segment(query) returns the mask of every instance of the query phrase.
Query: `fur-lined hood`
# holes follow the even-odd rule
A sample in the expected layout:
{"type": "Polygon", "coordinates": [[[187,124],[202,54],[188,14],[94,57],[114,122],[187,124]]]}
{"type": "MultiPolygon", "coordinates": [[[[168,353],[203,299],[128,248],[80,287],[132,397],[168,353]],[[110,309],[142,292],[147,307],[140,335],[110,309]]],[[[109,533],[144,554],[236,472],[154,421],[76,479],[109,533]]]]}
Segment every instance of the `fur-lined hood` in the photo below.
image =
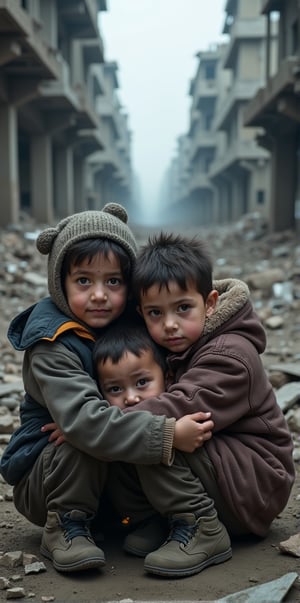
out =
{"type": "Polygon", "coordinates": [[[212,287],[218,291],[219,296],[214,313],[210,316],[206,318],[203,334],[204,335],[214,332],[223,324],[238,313],[239,311],[246,303],[250,299],[250,295],[248,287],[243,281],[236,279],[215,280],[212,287]]]}
{"type": "Polygon", "coordinates": [[[239,333],[253,343],[260,355],[265,349],[266,343],[266,337],[265,332],[260,320],[253,309],[248,286],[243,281],[236,279],[225,279],[214,281],[213,286],[218,292],[219,296],[214,313],[210,316],[206,318],[203,333],[200,339],[201,344],[221,333],[232,332],[239,333]]]}

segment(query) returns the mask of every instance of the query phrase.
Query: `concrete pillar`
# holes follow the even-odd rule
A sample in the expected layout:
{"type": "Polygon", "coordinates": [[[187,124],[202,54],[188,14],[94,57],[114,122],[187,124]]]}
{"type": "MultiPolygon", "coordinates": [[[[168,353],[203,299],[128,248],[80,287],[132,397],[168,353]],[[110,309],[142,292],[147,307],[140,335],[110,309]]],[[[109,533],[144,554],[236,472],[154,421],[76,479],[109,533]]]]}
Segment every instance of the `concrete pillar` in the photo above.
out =
{"type": "Polygon", "coordinates": [[[37,222],[51,224],[54,219],[53,196],[53,173],[52,150],[52,144],[51,137],[47,135],[40,135],[31,137],[31,204],[32,214],[37,222]]]}
{"type": "Polygon", "coordinates": [[[218,224],[219,222],[219,193],[217,183],[213,183],[212,186],[211,207],[211,223],[214,224],[218,224]]]}
{"type": "Polygon", "coordinates": [[[103,179],[103,170],[99,171],[95,174],[94,185],[95,191],[97,196],[96,197],[96,203],[95,208],[97,209],[101,209],[104,205],[104,195],[103,188],[104,190],[103,179]]]}
{"type": "Polygon", "coordinates": [[[297,183],[297,145],[295,132],[287,136],[278,138],[274,143],[271,159],[272,165],[271,197],[270,226],[271,231],[281,231],[287,229],[293,228],[295,224],[295,207],[297,183]]]}
{"type": "Polygon", "coordinates": [[[247,195],[245,184],[244,174],[239,170],[235,170],[232,180],[232,220],[237,221],[242,215],[248,211],[246,194],[247,195]]]}
{"type": "Polygon", "coordinates": [[[20,202],[19,197],[18,170],[18,146],[17,123],[17,111],[13,106],[1,105],[0,110],[0,187],[1,194],[0,213],[0,225],[5,226],[10,223],[18,222],[19,217],[20,202]]]}
{"type": "Polygon", "coordinates": [[[241,214],[240,207],[240,192],[238,184],[239,184],[238,181],[237,177],[232,180],[232,221],[235,221],[234,222],[238,220],[241,214]]]}
{"type": "Polygon", "coordinates": [[[57,218],[62,218],[74,213],[75,212],[74,195],[74,174],[73,153],[73,149],[70,147],[57,148],[55,152],[55,158],[54,162],[55,166],[55,209],[57,218]]]}
{"type": "Polygon", "coordinates": [[[74,161],[74,181],[75,185],[74,194],[74,208],[76,212],[79,212],[87,209],[86,204],[85,191],[84,186],[85,180],[84,176],[85,170],[85,161],[81,158],[76,158],[74,161]]]}

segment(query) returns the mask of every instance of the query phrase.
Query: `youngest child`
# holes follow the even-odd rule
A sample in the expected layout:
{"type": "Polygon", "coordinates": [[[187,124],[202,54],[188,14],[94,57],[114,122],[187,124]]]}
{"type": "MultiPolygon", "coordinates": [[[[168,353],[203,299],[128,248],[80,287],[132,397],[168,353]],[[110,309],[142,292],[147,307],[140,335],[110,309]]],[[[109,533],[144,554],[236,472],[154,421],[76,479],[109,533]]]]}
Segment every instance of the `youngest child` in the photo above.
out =
{"type": "Polygon", "coordinates": [[[111,405],[117,406],[121,409],[134,405],[148,398],[161,394],[165,389],[165,380],[166,368],[165,351],[153,341],[142,321],[130,324],[122,320],[111,325],[96,343],[93,354],[97,378],[102,395],[111,405]]]}

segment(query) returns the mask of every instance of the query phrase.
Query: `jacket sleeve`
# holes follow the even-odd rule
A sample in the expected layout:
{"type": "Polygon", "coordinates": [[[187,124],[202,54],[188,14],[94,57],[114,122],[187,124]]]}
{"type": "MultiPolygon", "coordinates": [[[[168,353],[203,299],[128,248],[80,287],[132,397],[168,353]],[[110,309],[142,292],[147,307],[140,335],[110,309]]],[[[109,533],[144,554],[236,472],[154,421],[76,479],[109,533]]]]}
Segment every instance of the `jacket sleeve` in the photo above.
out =
{"type": "MultiPolygon", "coordinates": [[[[138,404],[139,410],[147,410],[158,415],[172,416],[178,418],[184,415],[201,411],[206,412],[211,412],[214,423],[214,432],[222,430],[234,423],[251,411],[250,397],[252,377],[249,359],[236,353],[234,359],[231,354],[217,354],[210,350],[207,354],[196,354],[190,364],[174,384],[169,387],[168,391],[155,398],[150,398],[138,404]]],[[[256,352],[254,357],[257,368],[262,376],[262,369],[259,365],[260,359],[255,359],[256,352]]],[[[124,412],[129,415],[135,407],[129,407],[124,412]]]]}
{"type": "Polygon", "coordinates": [[[151,464],[162,463],[171,464],[175,424],[175,418],[168,419],[164,416],[154,416],[150,413],[137,411],[130,416],[125,416],[119,408],[109,406],[108,402],[102,399],[95,382],[88,373],[84,371],[80,360],[76,354],[68,350],[59,342],[40,342],[25,353],[23,374],[25,389],[36,401],[47,408],[53,418],[65,435],[67,441],[77,448],[90,455],[103,460],[113,461],[120,460],[130,463],[151,464]]]}

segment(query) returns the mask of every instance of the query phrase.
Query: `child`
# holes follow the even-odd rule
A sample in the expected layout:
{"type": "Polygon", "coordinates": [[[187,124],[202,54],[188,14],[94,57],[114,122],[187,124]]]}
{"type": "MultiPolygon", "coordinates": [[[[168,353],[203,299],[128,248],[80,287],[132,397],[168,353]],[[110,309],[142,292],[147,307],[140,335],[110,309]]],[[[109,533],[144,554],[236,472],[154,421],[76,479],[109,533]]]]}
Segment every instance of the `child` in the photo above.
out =
{"type": "MultiPolygon", "coordinates": [[[[265,332],[251,305],[248,288],[243,282],[233,279],[212,282],[212,265],[203,243],[198,240],[162,233],[148,241],[138,254],[133,279],[133,283],[139,310],[154,341],[168,351],[167,362],[174,379],[167,392],[141,402],[138,408],[162,415],[179,417],[186,413],[198,410],[211,411],[214,423],[213,437],[192,454],[181,455],[179,473],[186,464],[198,475],[205,491],[215,504],[210,510],[210,527],[205,531],[206,520],[202,513],[197,517],[192,513],[179,515],[173,512],[170,502],[176,500],[176,491],[166,480],[164,497],[153,488],[154,470],[156,483],[160,472],[162,482],[165,474],[165,467],[136,466],[136,470],[143,490],[153,507],[161,514],[170,513],[170,533],[166,543],[146,556],[145,567],[147,572],[164,575],[185,575],[197,565],[198,571],[215,562],[212,552],[220,518],[232,535],[251,533],[260,536],[265,536],[273,520],[284,508],[288,500],[295,474],[292,455],[292,438],[265,372],[260,357],[266,346],[265,332]]],[[[120,465],[116,480],[121,479],[124,488],[123,497],[132,486],[132,473],[120,465]]],[[[136,492],[136,505],[141,504],[136,492]]],[[[125,412],[129,413],[134,409],[128,407],[125,412]]]]}
{"type": "Polygon", "coordinates": [[[64,219],[54,228],[47,228],[37,237],[37,249],[48,257],[48,286],[50,295],[25,311],[13,320],[8,331],[8,337],[15,349],[24,350],[23,373],[25,397],[20,410],[21,426],[13,435],[1,459],[1,472],[6,481],[14,486],[14,503],[19,512],[32,522],[43,527],[41,552],[52,561],[58,571],[71,572],[105,565],[104,552],[95,545],[89,530],[89,525],[98,508],[107,473],[107,460],[124,460],[130,463],[171,463],[174,447],[188,451],[202,444],[205,432],[211,430],[211,422],[196,423],[207,418],[202,412],[185,418],[182,422],[141,412],[126,417],[117,407],[111,407],[100,395],[94,377],[92,358],[93,346],[102,329],[126,312],[128,288],[136,252],[136,243],[127,223],[127,212],[118,204],[109,204],[101,211],[88,211],[79,213],[64,219]],[[54,420],[68,441],[56,447],[41,430],[41,425],[54,420]]]}
{"type": "Polygon", "coordinates": [[[150,336],[142,320],[129,322],[121,319],[110,326],[95,344],[93,355],[97,378],[102,395],[110,404],[123,409],[129,406],[133,406],[150,397],[157,396],[165,391],[166,360],[164,350],[157,345],[150,336]]]}

